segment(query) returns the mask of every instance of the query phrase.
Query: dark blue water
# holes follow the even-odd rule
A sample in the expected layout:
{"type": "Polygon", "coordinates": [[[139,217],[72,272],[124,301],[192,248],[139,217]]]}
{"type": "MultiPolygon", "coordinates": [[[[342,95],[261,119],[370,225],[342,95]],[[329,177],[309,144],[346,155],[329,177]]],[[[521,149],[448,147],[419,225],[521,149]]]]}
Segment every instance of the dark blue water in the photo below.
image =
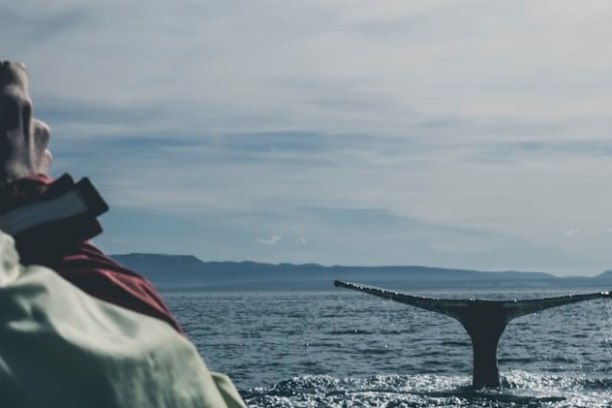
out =
{"type": "MultiPolygon", "coordinates": [[[[327,292],[292,292],[194,293],[164,292],[164,297],[211,369],[229,374],[251,407],[593,407],[612,407],[612,300],[598,300],[560,307],[520,318],[510,323],[500,342],[499,361],[504,386],[501,391],[479,392],[470,391],[472,351],[468,336],[458,322],[448,317],[366,295],[340,289],[327,292]]],[[[543,292],[525,291],[509,293],[483,292],[465,294],[458,292],[420,292],[425,295],[442,297],[523,298],[568,294],[565,290],[543,292]]]]}

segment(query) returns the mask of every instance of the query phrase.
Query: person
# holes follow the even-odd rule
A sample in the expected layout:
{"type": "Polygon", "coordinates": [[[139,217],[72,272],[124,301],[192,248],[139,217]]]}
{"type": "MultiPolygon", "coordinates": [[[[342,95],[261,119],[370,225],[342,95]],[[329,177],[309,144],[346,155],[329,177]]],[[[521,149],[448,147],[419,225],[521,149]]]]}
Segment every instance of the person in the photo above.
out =
{"type": "Polygon", "coordinates": [[[0,60],[0,405],[15,407],[245,407],[244,403],[228,377],[209,371],[152,284],[144,278],[117,263],[88,241],[102,231],[96,217],[107,208],[87,179],[76,183],[67,175],[54,180],[48,174],[53,159],[49,150],[50,128],[34,116],[26,66],[18,62],[0,60]]]}

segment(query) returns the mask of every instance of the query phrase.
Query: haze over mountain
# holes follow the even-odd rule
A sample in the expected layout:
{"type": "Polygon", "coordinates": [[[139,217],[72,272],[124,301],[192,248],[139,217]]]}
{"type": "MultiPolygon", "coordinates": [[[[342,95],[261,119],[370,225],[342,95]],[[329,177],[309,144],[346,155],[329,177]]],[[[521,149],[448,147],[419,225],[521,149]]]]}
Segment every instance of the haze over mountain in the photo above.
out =
{"type": "Polygon", "coordinates": [[[229,262],[203,261],[192,255],[177,255],[138,253],[111,256],[120,263],[144,275],[158,286],[163,288],[182,287],[197,287],[201,289],[221,290],[244,289],[259,290],[298,289],[330,289],[334,279],[350,280],[373,284],[391,286],[398,289],[413,288],[456,288],[513,287],[595,287],[604,290],[612,286],[612,271],[607,271],[593,277],[558,277],[547,273],[537,272],[503,271],[496,272],[417,266],[380,266],[376,267],[344,266],[324,266],[317,264],[293,264],[287,263],[273,264],[250,262],[229,262]]]}

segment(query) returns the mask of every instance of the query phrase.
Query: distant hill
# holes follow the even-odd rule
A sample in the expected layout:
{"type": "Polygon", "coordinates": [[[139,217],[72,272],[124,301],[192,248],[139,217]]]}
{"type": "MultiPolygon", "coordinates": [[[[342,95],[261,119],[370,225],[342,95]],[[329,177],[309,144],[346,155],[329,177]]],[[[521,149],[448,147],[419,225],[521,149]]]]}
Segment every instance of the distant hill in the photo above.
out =
{"type": "Polygon", "coordinates": [[[246,289],[259,290],[282,289],[330,289],[334,279],[354,281],[377,285],[385,285],[400,289],[407,288],[438,288],[529,287],[597,287],[604,290],[612,287],[612,271],[605,272],[595,277],[557,277],[548,273],[511,271],[491,272],[461,269],[453,269],[418,266],[382,266],[378,267],[340,266],[324,266],[316,264],[293,264],[287,263],[273,264],[250,262],[205,262],[192,255],[174,255],[134,253],[112,256],[115,260],[145,276],[159,287],[195,287],[214,290],[229,289],[246,289]]]}
{"type": "Polygon", "coordinates": [[[602,273],[596,277],[598,279],[612,281],[612,270],[609,270],[602,273]]]}

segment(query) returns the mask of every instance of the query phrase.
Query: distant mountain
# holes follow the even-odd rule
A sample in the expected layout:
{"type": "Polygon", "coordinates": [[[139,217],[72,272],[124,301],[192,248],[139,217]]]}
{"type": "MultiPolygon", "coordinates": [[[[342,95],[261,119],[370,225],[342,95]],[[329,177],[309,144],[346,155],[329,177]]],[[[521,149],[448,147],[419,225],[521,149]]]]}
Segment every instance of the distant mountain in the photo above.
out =
{"type": "Polygon", "coordinates": [[[607,270],[609,271],[606,271],[595,277],[598,279],[612,281],[612,270],[607,270]]]}
{"type": "Polygon", "coordinates": [[[605,272],[595,277],[556,277],[548,273],[511,271],[491,272],[461,269],[453,269],[417,266],[382,266],[378,267],[338,266],[324,266],[316,264],[271,264],[251,262],[205,262],[192,255],[174,255],[134,253],[112,256],[115,260],[147,277],[155,284],[162,287],[197,287],[203,289],[250,289],[255,290],[278,289],[318,289],[331,288],[334,279],[338,279],[389,286],[391,284],[396,288],[446,288],[461,287],[465,288],[500,287],[599,287],[603,290],[612,286],[612,271],[605,272]]]}

